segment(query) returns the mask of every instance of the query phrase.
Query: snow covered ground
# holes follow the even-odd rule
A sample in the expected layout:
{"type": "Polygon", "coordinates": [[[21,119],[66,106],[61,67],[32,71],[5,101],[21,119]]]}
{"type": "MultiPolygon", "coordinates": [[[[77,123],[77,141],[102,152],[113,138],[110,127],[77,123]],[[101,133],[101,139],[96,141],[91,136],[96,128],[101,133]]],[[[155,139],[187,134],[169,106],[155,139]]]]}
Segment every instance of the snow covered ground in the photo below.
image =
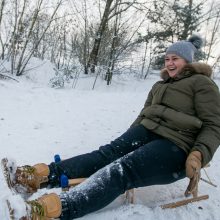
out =
{"type": "MultiPolygon", "coordinates": [[[[80,79],[75,89],[70,88],[62,89],[53,89],[37,81],[31,82],[24,79],[20,79],[20,83],[0,80],[0,138],[1,144],[0,149],[0,158],[7,157],[15,158],[18,165],[31,164],[42,162],[49,163],[53,160],[53,156],[58,153],[64,159],[72,156],[91,151],[117,137],[127,129],[140,111],[143,105],[149,90],[158,77],[152,75],[148,80],[140,81],[131,76],[117,81],[113,81],[112,85],[108,87],[102,83],[98,82],[95,90],[91,90],[94,79],[80,79]]],[[[182,180],[170,185],[139,188],[135,190],[135,204],[131,205],[125,204],[123,195],[118,198],[107,207],[97,212],[88,215],[79,219],[88,220],[104,219],[107,220],[162,220],[166,219],[173,220],[192,220],[196,219],[207,220],[220,220],[220,175],[219,171],[220,167],[220,150],[218,150],[209,168],[207,170],[214,183],[218,185],[217,189],[203,182],[200,182],[199,191],[199,195],[209,194],[210,199],[171,210],[163,210],[158,206],[181,199],[185,199],[183,195],[188,182],[187,179],[182,180]]],[[[10,194],[3,180],[2,172],[0,175],[0,220],[7,220],[4,200],[10,194]]],[[[35,198],[46,192],[44,190],[40,190],[32,197],[35,198]]],[[[202,176],[206,178],[203,171],[202,176]]]]}

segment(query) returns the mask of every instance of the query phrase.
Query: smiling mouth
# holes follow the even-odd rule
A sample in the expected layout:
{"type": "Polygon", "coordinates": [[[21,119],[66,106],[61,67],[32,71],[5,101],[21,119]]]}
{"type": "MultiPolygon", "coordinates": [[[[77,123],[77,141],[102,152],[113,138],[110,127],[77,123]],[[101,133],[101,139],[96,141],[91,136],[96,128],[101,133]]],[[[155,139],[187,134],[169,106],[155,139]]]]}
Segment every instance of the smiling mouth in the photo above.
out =
{"type": "Polygon", "coordinates": [[[168,70],[175,70],[177,68],[175,67],[167,67],[168,70]]]}
{"type": "Polygon", "coordinates": [[[176,70],[176,68],[166,68],[170,71],[176,70]]]}

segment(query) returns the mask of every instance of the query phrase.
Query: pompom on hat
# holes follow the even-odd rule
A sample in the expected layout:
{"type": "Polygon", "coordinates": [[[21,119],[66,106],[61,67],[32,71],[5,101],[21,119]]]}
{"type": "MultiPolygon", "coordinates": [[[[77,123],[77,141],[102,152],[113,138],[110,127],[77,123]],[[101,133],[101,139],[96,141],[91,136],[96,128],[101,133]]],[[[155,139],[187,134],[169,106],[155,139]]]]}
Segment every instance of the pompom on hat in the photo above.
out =
{"type": "Polygon", "coordinates": [[[194,59],[194,55],[197,51],[197,50],[201,48],[203,44],[203,41],[201,37],[197,35],[193,35],[187,40],[183,41],[179,41],[175,43],[174,43],[170,46],[168,48],[166,52],[166,55],[171,54],[175,54],[186,60],[188,63],[192,63],[194,59]]]}

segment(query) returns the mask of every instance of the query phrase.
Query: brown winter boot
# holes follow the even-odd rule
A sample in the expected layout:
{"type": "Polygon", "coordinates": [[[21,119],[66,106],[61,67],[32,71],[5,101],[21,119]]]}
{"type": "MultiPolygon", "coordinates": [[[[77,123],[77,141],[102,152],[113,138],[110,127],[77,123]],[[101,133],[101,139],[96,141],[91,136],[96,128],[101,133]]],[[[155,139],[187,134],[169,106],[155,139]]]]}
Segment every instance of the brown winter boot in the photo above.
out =
{"type": "Polygon", "coordinates": [[[35,200],[31,201],[27,201],[28,207],[30,214],[31,215],[28,215],[26,219],[37,220],[46,220],[58,218],[61,215],[62,209],[61,201],[58,195],[54,193],[50,193],[50,194],[43,195],[43,196],[35,200]]]}
{"type": "Polygon", "coordinates": [[[17,167],[15,174],[15,184],[17,185],[21,185],[27,193],[33,193],[37,191],[37,189],[41,188],[41,185],[48,182],[49,168],[46,164],[42,163],[40,163],[33,166],[25,165],[26,166],[17,167]]]}
{"type": "Polygon", "coordinates": [[[13,191],[17,193],[21,193],[25,197],[37,191],[37,189],[44,187],[46,187],[48,184],[49,167],[46,164],[42,163],[37,164],[33,166],[31,166],[27,165],[18,167],[13,159],[3,158],[1,161],[1,165],[4,177],[7,184],[9,188],[13,191]]]}

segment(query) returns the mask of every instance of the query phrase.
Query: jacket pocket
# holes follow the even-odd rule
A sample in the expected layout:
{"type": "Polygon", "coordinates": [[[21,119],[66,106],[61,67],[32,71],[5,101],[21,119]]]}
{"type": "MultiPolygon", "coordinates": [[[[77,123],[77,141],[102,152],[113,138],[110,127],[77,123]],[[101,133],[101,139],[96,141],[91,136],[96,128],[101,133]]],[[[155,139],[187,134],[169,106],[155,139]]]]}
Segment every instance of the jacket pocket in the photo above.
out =
{"type": "Polygon", "coordinates": [[[202,121],[198,118],[194,116],[169,108],[165,106],[156,104],[157,105],[152,105],[144,109],[141,113],[145,119],[149,119],[149,120],[154,122],[155,124],[155,125],[150,127],[156,127],[156,123],[157,124],[162,125],[174,130],[180,131],[184,131],[188,132],[197,133],[198,131],[202,126],[202,121]]]}
{"type": "Polygon", "coordinates": [[[202,126],[202,121],[198,118],[194,116],[189,115],[182,112],[176,111],[170,108],[166,108],[163,113],[162,118],[166,123],[167,124],[176,129],[186,131],[193,131],[197,132],[202,126]]]}

